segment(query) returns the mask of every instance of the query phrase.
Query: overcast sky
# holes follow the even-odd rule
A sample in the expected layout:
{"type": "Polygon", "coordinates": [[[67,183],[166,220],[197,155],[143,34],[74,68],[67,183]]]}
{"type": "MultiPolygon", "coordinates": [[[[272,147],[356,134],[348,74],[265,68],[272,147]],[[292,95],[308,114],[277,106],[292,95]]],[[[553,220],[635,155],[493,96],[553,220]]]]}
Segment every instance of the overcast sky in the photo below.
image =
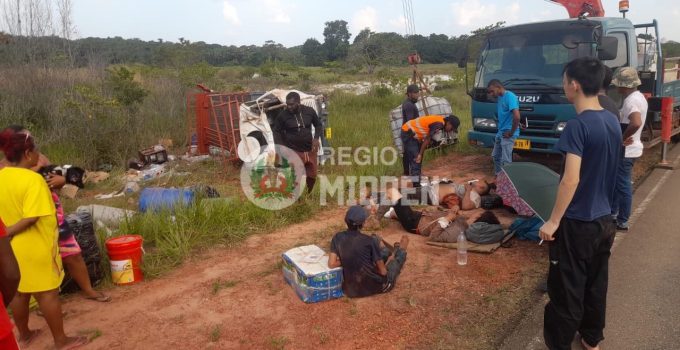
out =
{"type": "MultiPolygon", "coordinates": [[[[286,46],[300,45],[308,38],[313,37],[322,42],[324,22],[339,19],[349,22],[350,33],[354,36],[363,28],[368,27],[375,31],[405,33],[405,22],[401,0],[223,0],[74,0],[74,11],[73,15],[78,37],[110,37],[117,36],[147,40],[164,40],[177,42],[180,37],[190,40],[227,45],[261,45],[267,40],[273,40],[286,46]]],[[[413,7],[416,34],[428,35],[434,33],[452,36],[468,33],[474,29],[501,21],[513,24],[567,18],[566,9],[543,0],[501,1],[497,0],[413,0],[413,7]]],[[[661,37],[668,40],[680,41],[680,0],[631,0],[628,16],[634,23],[649,22],[656,18],[660,24],[661,37]]],[[[618,16],[618,0],[602,0],[608,16],[618,16]]]]}

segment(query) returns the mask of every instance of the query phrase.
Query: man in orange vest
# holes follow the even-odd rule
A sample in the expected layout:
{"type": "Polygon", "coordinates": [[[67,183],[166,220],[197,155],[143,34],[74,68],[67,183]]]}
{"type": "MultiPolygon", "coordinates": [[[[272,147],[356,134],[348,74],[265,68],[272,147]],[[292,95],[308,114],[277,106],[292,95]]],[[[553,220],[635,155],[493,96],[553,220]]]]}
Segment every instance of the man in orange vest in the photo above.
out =
{"type": "Polygon", "coordinates": [[[413,180],[414,186],[420,186],[421,167],[423,155],[425,151],[431,143],[431,139],[434,134],[443,129],[447,132],[457,131],[460,121],[456,116],[452,115],[446,117],[439,115],[426,115],[406,122],[402,127],[401,135],[404,151],[403,155],[405,160],[409,165],[409,174],[413,180]]]}

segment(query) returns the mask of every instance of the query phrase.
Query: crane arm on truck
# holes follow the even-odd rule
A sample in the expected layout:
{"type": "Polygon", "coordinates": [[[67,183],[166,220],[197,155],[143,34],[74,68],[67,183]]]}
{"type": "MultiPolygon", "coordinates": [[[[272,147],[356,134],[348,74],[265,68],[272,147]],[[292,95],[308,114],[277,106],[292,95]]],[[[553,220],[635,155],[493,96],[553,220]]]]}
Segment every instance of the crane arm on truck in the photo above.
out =
{"type": "Polygon", "coordinates": [[[604,17],[605,13],[604,9],[602,5],[601,0],[546,0],[552,3],[559,4],[566,8],[568,12],[570,18],[589,17],[604,17]]]}

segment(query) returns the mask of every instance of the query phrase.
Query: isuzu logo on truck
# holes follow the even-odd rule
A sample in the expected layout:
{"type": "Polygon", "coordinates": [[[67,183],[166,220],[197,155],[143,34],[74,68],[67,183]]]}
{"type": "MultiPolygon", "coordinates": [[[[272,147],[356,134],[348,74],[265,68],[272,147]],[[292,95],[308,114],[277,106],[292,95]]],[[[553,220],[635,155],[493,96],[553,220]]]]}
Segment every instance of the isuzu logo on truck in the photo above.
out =
{"type": "Polygon", "coordinates": [[[518,99],[520,103],[538,103],[540,99],[540,95],[525,95],[523,96],[518,96],[518,99]]]}

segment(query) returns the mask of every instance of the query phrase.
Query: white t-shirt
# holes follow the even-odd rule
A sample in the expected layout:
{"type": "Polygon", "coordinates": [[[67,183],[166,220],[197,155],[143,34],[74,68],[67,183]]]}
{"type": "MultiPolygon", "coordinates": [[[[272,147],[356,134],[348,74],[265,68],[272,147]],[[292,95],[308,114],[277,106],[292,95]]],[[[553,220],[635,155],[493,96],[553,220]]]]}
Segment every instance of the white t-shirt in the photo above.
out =
{"type": "Polygon", "coordinates": [[[641,92],[635,91],[625,98],[621,111],[621,124],[629,124],[630,122],[629,116],[635,112],[639,112],[641,115],[641,120],[642,126],[632,135],[633,139],[633,143],[625,148],[625,158],[637,158],[641,156],[643,152],[643,145],[640,138],[645,124],[647,114],[648,106],[647,100],[641,92]]]}

